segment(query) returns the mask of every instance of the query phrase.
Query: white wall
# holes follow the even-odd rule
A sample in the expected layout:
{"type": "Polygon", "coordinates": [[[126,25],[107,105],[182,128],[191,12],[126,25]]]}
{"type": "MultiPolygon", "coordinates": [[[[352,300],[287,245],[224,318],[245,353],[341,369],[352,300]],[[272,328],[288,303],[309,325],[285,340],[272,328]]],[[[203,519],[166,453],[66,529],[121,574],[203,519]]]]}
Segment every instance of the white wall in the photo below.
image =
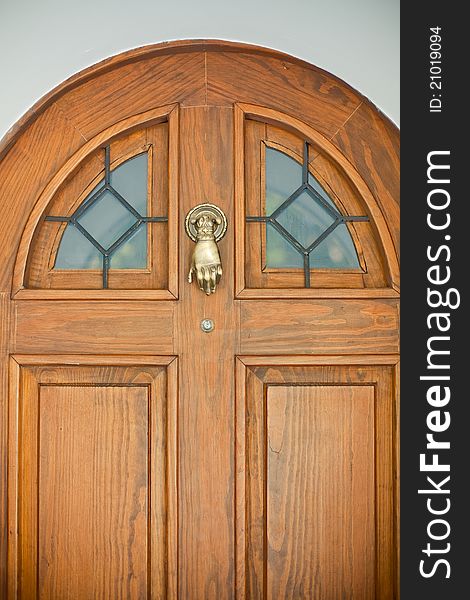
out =
{"type": "Polygon", "coordinates": [[[72,74],[107,57],[134,47],[166,40],[200,38],[214,38],[252,43],[284,51],[321,67],[343,79],[366,96],[397,124],[399,120],[399,0],[86,0],[0,0],[0,138],[35,101],[72,74]]]}

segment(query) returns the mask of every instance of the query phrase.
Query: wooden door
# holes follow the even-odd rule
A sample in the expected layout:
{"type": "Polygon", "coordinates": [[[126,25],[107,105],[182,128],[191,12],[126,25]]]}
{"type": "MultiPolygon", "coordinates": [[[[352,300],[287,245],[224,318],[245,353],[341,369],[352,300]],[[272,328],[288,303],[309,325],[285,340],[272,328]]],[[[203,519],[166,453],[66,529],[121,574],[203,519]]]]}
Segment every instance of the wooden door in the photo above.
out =
{"type": "MultiPolygon", "coordinates": [[[[398,342],[396,260],[388,217],[362,175],[346,157],[348,152],[286,107],[262,108],[262,84],[256,104],[241,103],[247,93],[234,98],[219,64],[224,55],[214,46],[212,98],[181,101],[174,90],[171,99],[111,123],[102,115],[101,129],[58,166],[43,185],[25,225],[12,274],[11,299],[4,300],[8,324],[9,398],[8,457],[8,598],[120,598],[241,599],[390,600],[397,598],[397,364],[398,342]],[[267,220],[271,153],[301,176],[299,186],[313,185],[312,199],[330,215],[325,228],[337,229],[342,249],[354,248],[354,260],[315,252],[316,244],[305,240],[299,265],[286,248],[282,259],[276,249],[286,241],[301,255],[293,240],[276,238],[270,228],[292,231],[288,222],[267,220]],[[203,201],[218,205],[228,218],[227,234],[219,243],[223,274],[215,293],[207,295],[187,279],[194,244],[184,232],[185,214],[203,201]],[[117,245],[110,241],[87,248],[88,265],[76,261],[83,239],[107,233],[93,228],[101,213],[85,222],[81,208],[106,184],[117,187],[120,207],[131,213],[129,234],[116,230],[117,245]],[[141,184],[118,187],[118,169],[140,156],[146,198],[140,209],[128,199],[141,184]],[[211,319],[215,328],[207,333],[201,328],[202,319],[211,319]]],[[[194,48],[184,59],[189,77],[203,52],[194,48]]],[[[74,102],[61,104],[75,111],[86,82],[75,90],[74,102]]],[[[117,73],[104,75],[107,98],[117,73]]],[[[182,54],[164,55],[161,67],[182,54]]]]}

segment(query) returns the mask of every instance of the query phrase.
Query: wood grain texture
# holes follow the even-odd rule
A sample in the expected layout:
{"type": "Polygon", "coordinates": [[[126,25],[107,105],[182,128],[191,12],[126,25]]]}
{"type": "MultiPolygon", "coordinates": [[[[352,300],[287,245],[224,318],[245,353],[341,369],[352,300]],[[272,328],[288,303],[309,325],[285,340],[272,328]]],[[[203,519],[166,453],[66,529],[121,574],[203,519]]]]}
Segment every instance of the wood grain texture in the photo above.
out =
{"type": "Polygon", "coordinates": [[[8,249],[3,258],[3,264],[0,273],[0,290],[10,289],[11,270],[24,225],[38,197],[48,181],[61,165],[64,155],[73,154],[86,140],[73,128],[56,106],[52,106],[38,118],[26,136],[19,139],[14,147],[0,163],[0,203],[2,210],[0,221],[0,232],[5,245],[8,249]]]}
{"type": "Polygon", "coordinates": [[[97,355],[75,354],[50,354],[46,355],[36,354],[15,354],[10,357],[12,361],[19,365],[40,366],[48,365],[73,366],[134,366],[140,365],[149,366],[164,366],[170,369],[170,365],[176,361],[175,356],[138,355],[124,356],[109,355],[101,354],[97,355]]]}
{"type": "Polygon", "coordinates": [[[278,357],[277,362],[286,366],[238,367],[238,389],[245,389],[237,398],[237,522],[237,599],[274,598],[373,598],[377,600],[397,598],[396,542],[397,523],[394,505],[395,459],[389,455],[397,434],[393,418],[395,370],[392,366],[342,365],[331,358],[328,366],[288,366],[289,359],[278,357]]]}
{"type": "MultiPolygon", "coordinates": [[[[284,128],[247,119],[244,124],[245,178],[244,176],[246,214],[253,216],[264,216],[266,203],[265,159],[266,147],[273,148],[289,156],[299,164],[303,163],[303,148],[305,136],[295,134],[284,128]]],[[[313,259],[311,266],[311,288],[315,289],[386,288],[391,277],[387,270],[380,241],[377,235],[373,215],[370,222],[349,223],[349,231],[354,243],[358,257],[359,267],[355,269],[316,269],[313,259]]],[[[262,223],[246,223],[246,237],[247,250],[244,266],[246,284],[247,288],[304,289],[304,272],[300,269],[267,268],[266,243],[266,225],[262,223]]],[[[368,206],[332,157],[323,152],[319,143],[309,146],[315,155],[310,163],[309,171],[328,193],[335,203],[338,211],[344,215],[370,216],[370,211],[368,206]]],[[[237,221],[237,227],[242,226],[243,221],[237,221]]]]}
{"type": "Polygon", "coordinates": [[[137,62],[143,58],[147,59],[157,56],[162,56],[203,50],[206,44],[196,44],[190,40],[183,40],[178,42],[169,43],[165,42],[142,47],[126,51],[112,57],[108,58],[73,75],[40,98],[10,129],[0,141],[0,161],[11,148],[25,130],[32,125],[41,114],[52,104],[69,92],[84,83],[96,77],[117,69],[122,66],[137,62]]]}
{"type": "Polygon", "coordinates": [[[64,114],[86,139],[90,139],[103,129],[111,126],[116,122],[155,107],[172,103],[201,105],[205,103],[205,58],[203,53],[189,53],[183,54],[169,55],[122,66],[117,69],[82,84],[57,101],[64,114]],[[91,95],[94,99],[93,107],[89,104],[91,95]]]}
{"type": "Polygon", "coordinates": [[[233,492],[234,488],[233,453],[234,356],[237,352],[237,311],[233,298],[234,293],[231,266],[233,262],[233,194],[232,181],[233,157],[232,108],[201,108],[182,108],[180,124],[182,138],[192,141],[181,146],[181,216],[199,202],[215,202],[227,215],[229,226],[226,235],[219,245],[224,272],[214,295],[206,296],[195,284],[189,285],[186,280],[194,244],[186,235],[181,237],[180,298],[176,315],[175,350],[180,358],[180,401],[179,444],[181,463],[179,478],[180,517],[179,538],[180,598],[200,598],[218,600],[233,598],[234,567],[233,562],[233,492]],[[214,320],[215,330],[208,334],[201,331],[200,322],[204,317],[214,320]]]}
{"type": "Polygon", "coordinates": [[[376,366],[388,365],[397,368],[399,361],[398,355],[356,355],[342,354],[340,355],[285,355],[259,356],[251,355],[245,356],[241,355],[237,356],[237,363],[240,363],[246,367],[277,366],[301,366],[348,365],[346,366],[355,365],[376,366]]]}
{"type": "Polygon", "coordinates": [[[267,567],[266,597],[274,599],[303,598],[327,599],[344,597],[361,600],[375,600],[374,449],[374,386],[334,386],[272,386],[268,388],[266,403],[266,505],[267,567]]]}
{"type": "Polygon", "coordinates": [[[308,71],[313,71],[334,82],[340,89],[344,88],[361,100],[362,96],[343,81],[329,73],[302,60],[270,48],[248,44],[210,39],[212,40],[179,40],[144,46],[126,51],[106,59],[79,72],[60,84],[37,101],[35,105],[20,118],[7,133],[1,141],[0,148],[0,159],[11,147],[25,129],[29,126],[53,103],[66,94],[84,83],[107,73],[118,70],[120,67],[142,61],[169,55],[218,52],[251,54],[262,57],[277,58],[281,65],[286,63],[293,64],[305,70],[308,78],[308,71]]]}
{"type": "MultiPolygon", "coordinates": [[[[156,290],[144,289],[140,290],[130,289],[91,289],[78,291],[80,296],[83,300],[109,300],[113,301],[152,300],[175,300],[176,296],[171,292],[167,290],[156,290]]],[[[77,300],[77,289],[68,289],[64,290],[50,289],[20,289],[12,295],[15,300],[77,300]]]]}
{"type": "Polygon", "coordinates": [[[394,288],[309,288],[279,289],[261,288],[256,289],[244,288],[237,295],[237,299],[243,300],[256,299],[311,299],[313,298],[318,299],[325,298],[330,299],[334,298],[347,300],[360,298],[369,299],[374,299],[387,298],[398,299],[400,295],[399,291],[394,288]]]}
{"type": "Polygon", "coordinates": [[[9,359],[12,324],[12,304],[8,294],[0,292],[0,598],[6,597],[7,565],[8,522],[5,517],[8,503],[8,473],[7,469],[8,461],[8,397],[9,387],[14,385],[9,376],[9,359]]]}
{"type": "Polygon", "coordinates": [[[302,66],[295,64],[295,60],[283,59],[247,53],[216,52],[207,54],[207,75],[208,79],[207,100],[209,104],[219,104],[232,105],[234,101],[240,102],[253,103],[278,109],[309,122],[321,133],[331,136],[336,132],[358,107],[361,101],[357,94],[319,70],[306,71],[302,66]]]}
{"type": "Polygon", "coordinates": [[[38,598],[92,597],[125,598],[144,598],[149,587],[147,567],[147,528],[149,517],[148,460],[148,441],[154,437],[148,420],[149,402],[147,388],[78,387],[42,385],[40,394],[38,484],[38,598]]]}
{"type": "MultiPolygon", "coordinates": [[[[332,75],[302,60],[272,49],[253,45],[222,40],[180,40],[148,45],[126,51],[106,59],[77,73],[59,85],[37,101],[35,105],[21,117],[17,123],[10,129],[1,141],[0,148],[0,160],[25,129],[33,123],[50,105],[61,97],[82,84],[92,79],[126,65],[135,63],[143,60],[170,55],[198,52],[248,52],[263,56],[276,57],[283,61],[292,62],[308,71],[314,70],[332,78],[332,75]]],[[[344,86],[352,92],[355,92],[341,80],[334,78],[339,86],[344,86]]]]}
{"type": "Polygon", "coordinates": [[[398,306],[396,300],[321,300],[289,300],[246,300],[241,303],[241,321],[243,325],[240,344],[242,354],[318,354],[353,353],[388,354],[398,352],[399,345],[398,334],[398,306]]]}
{"type": "MultiPolygon", "coordinates": [[[[130,51],[80,73],[37,104],[0,147],[0,231],[4,249],[0,271],[0,292],[4,310],[0,318],[0,367],[12,352],[10,375],[2,375],[0,392],[10,391],[9,423],[0,422],[0,443],[9,434],[8,473],[9,597],[36,598],[38,572],[45,586],[43,596],[66,596],[75,582],[56,575],[67,571],[65,554],[54,554],[51,540],[68,542],[61,526],[70,523],[68,509],[84,510],[98,500],[89,497],[78,507],[72,493],[74,483],[65,470],[66,496],[53,492],[68,463],[76,466],[82,488],[85,476],[73,436],[64,440],[58,426],[63,419],[85,439],[90,435],[80,405],[83,400],[93,423],[102,425],[103,438],[96,434],[82,453],[86,463],[99,456],[103,469],[97,486],[107,490],[96,512],[103,517],[92,531],[83,526],[80,541],[111,530],[119,510],[128,524],[146,516],[157,543],[143,533],[132,539],[129,527],[115,527],[112,533],[129,552],[102,547],[107,560],[96,569],[112,597],[139,595],[138,581],[144,581],[157,598],[212,599],[295,597],[336,593],[354,572],[353,588],[370,597],[370,578],[375,578],[376,600],[397,600],[397,419],[395,362],[398,349],[397,284],[398,131],[354,90],[327,72],[271,50],[217,41],[184,41],[130,51]],[[37,223],[64,180],[106,142],[128,133],[169,120],[169,197],[168,290],[23,290],[24,271],[37,223]],[[245,152],[243,129],[246,118],[273,142],[295,151],[299,136],[318,146],[311,169],[328,184],[340,168],[340,194],[367,207],[383,249],[385,280],[375,276],[362,288],[247,289],[243,264],[250,259],[250,247],[245,248],[244,202],[245,152]],[[333,508],[347,517],[355,512],[332,492],[347,483],[346,458],[338,462],[331,487],[321,463],[331,461],[333,446],[315,447],[324,429],[350,457],[349,468],[368,473],[364,440],[372,428],[367,390],[374,387],[375,489],[361,498],[364,506],[374,502],[375,541],[370,541],[369,520],[363,531],[345,540],[339,550],[315,520],[321,513],[329,524],[333,508]],[[180,226],[188,210],[200,202],[215,202],[226,212],[230,227],[220,246],[224,273],[216,294],[208,298],[186,280],[193,245],[180,226]],[[154,445],[142,435],[145,410],[135,409],[144,388],[156,400],[146,420],[149,430],[162,432],[154,445]],[[346,569],[311,578],[321,549],[346,569]],[[125,473],[125,447],[114,444],[111,457],[102,450],[116,437],[111,421],[124,431],[133,467],[125,473]],[[135,499],[145,468],[157,478],[147,503],[135,499]],[[317,482],[328,503],[318,507],[313,500],[299,510],[300,499],[309,500],[317,482]],[[198,328],[202,318],[213,318],[216,330],[207,335],[198,328]],[[138,579],[126,578],[121,587],[112,587],[123,572],[135,572],[138,579]],[[297,493],[286,493],[285,478],[302,474],[291,486],[297,493]],[[341,391],[339,403],[323,401],[333,389],[341,391]],[[271,445],[282,435],[283,445],[269,455],[268,432],[271,445]],[[375,545],[376,553],[366,566],[361,561],[375,545]],[[45,389],[45,404],[37,401],[40,385],[45,389]],[[351,553],[351,545],[366,549],[359,557],[351,553]],[[38,562],[38,546],[51,565],[38,562]],[[358,404],[358,414],[345,418],[353,404],[358,404]],[[45,518],[46,499],[55,519],[45,518]],[[302,531],[315,530],[310,545],[302,531]],[[38,480],[42,496],[38,523],[38,480]],[[62,391],[71,406],[58,402],[62,391]],[[110,477],[115,468],[122,485],[110,477]],[[309,472],[305,455],[315,467],[309,472]],[[153,558],[144,565],[147,550],[153,558]]],[[[78,546],[73,557],[90,569],[78,546]]],[[[0,495],[0,510],[6,511],[5,497],[0,495]]]]}
{"type": "Polygon", "coordinates": [[[351,118],[335,135],[332,140],[358,171],[367,183],[386,216],[386,220],[392,236],[395,251],[399,257],[399,232],[400,228],[399,213],[400,196],[399,145],[399,137],[398,130],[388,121],[380,117],[375,106],[365,102],[354,114],[351,118]]]}
{"type": "Polygon", "coordinates": [[[11,453],[15,467],[11,478],[18,483],[19,504],[11,503],[9,520],[12,533],[10,542],[9,597],[34,598],[175,598],[175,548],[176,520],[174,465],[176,450],[174,433],[176,406],[173,389],[168,384],[176,375],[161,367],[71,366],[19,366],[15,363],[21,382],[16,395],[11,395],[11,453]]]}
{"type": "Polygon", "coordinates": [[[111,353],[121,354],[136,353],[146,353],[173,354],[173,302],[149,302],[73,301],[69,302],[30,301],[17,303],[16,338],[14,345],[14,352],[27,354],[34,353],[89,353],[102,354],[111,353]]]}

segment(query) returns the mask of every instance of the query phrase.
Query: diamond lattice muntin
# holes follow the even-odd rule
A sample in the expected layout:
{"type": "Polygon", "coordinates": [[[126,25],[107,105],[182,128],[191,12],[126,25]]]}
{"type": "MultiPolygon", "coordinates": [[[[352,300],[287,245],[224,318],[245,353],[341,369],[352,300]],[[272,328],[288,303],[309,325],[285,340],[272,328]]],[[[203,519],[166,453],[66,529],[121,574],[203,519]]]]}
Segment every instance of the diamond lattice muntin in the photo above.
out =
{"type": "MultiPolygon", "coordinates": [[[[288,194],[282,192],[273,198],[266,199],[266,216],[246,216],[247,223],[266,223],[267,234],[271,233],[271,238],[282,239],[293,266],[303,266],[305,283],[305,287],[310,287],[310,270],[316,266],[317,257],[323,254],[316,250],[326,241],[333,241],[341,236],[353,257],[345,258],[350,262],[346,267],[354,266],[357,261],[357,256],[346,222],[369,221],[368,216],[353,216],[341,214],[332,200],[325,191],[309,172],[309,144],[304,140],[303,149],[303,163],[300,165],[279,151],[273,151],[291,160],[284,178],[279,187],[283,190],[290,190],[288,194]]],[[[279,169],[274,174],[278,181],[282,180],[283,172],[279,169]]]]}
{"type": "MultiPolygon", "coordinates": [[[[85,239],[91,244],[90,253],[96,261],[97,257],[101,257],[101,261],[103,288],[108,288],[109,271],[113,257],[117,256],[127,242],[142,236],[141,230],[147,222],[168,222],[167,216],[147,216],[143,213],[146,208],[146,198],[141,190],[140,197],[135,201],[129,201],[115,188],[125,189],[139,188],[147,185],[146,178],[144,182],[130,182],[126,187],[122,181],[114,187],[112,180],[118,169],[111,171],[110,164],[110,146],[104,147],[104,162],[105,172],[104,179],[70,216],[47,216],[45,221],[66,222],[67,224],[61,243],[68,237],[74,240],[77,248],[86,244],[85,239]],[[74,230],[73,236],[66,236],[70,226],[74,230]],[[104,223],[106,228],[98,227],[99,222],[104,223]]],[[[120,167],[129,163],[137,157],[133,157],[124,163],[120,167]]]]}

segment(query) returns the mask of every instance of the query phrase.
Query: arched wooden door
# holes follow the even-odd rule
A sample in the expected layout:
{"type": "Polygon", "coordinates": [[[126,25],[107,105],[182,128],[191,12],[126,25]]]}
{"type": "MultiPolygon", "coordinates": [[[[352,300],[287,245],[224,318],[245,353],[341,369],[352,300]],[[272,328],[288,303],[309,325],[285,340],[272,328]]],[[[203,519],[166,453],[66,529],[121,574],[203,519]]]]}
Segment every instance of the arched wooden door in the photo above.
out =
{"type": "Polygon", "coordinates": [[[10,599],[120,598],[245,599],[397,599],[397,520],[398,186],[397,131],[371,104],[342,82],[316,68],[270,50],[222,42],[182,42],[138,49],[97,65],[66,82],[35,107],[5,140],[0,168],[3,252],[1,269],[2,471],[2,583],[10,599]],[[195,244],[185,233],[185,215],[200,202],[218,205],[228,219],[227,233],[218,243],[223,274],[214,293],[207,295],[187,279],[195,244]],[[212,331],[200,325],[210,319],[212,331]]]}

